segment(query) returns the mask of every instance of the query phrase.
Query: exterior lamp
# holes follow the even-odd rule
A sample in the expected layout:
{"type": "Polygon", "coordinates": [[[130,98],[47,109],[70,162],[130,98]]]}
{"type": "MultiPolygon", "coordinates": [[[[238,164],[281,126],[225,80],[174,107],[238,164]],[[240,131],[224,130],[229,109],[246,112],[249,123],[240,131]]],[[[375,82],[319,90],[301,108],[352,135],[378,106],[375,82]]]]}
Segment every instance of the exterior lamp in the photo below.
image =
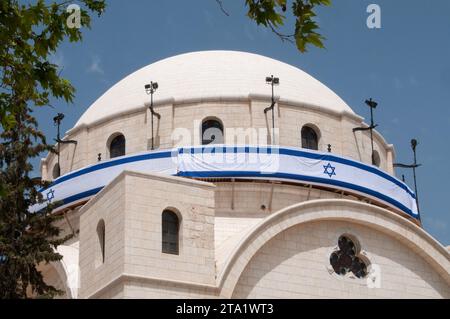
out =
{"type": "Polygon", "coordinates": [[[369,127],[361,127],[355,128],[354,127],[353,132],[359,131],[363,131],[370,130],[371,148],[371,155],[372,165],[376,165],[375,157],[374,152],[373,133],[373,129],[375,129],[378,125],[374,123],[374,117],[373,110],[377,108],[378,103],[374,101],[373,101],[371,97],[370,99],[365,101],[365,103],[369,106],[371,114],[371,123],[369,127]]]}
{"type": "Polygon", "coordinates": [[[271,85],[271,106],[264,109],[264,111],[265,115],[270,109],[272,112],[272,145],[276,144],[275,143],[275,125],[274,108],[275,104],[274,93],[274,86],[280,84],[280,82],[279,78],[275,77],[272,74],[270,77],[266,77],[266,83],[270,85],[271,85]]]}
{"type": "Polygon", "coordinates": [[[152,82],[151,80],[150,84],[147,84],[143,87],[145,87],[145,92],[149,95],[151,96],[151,103],[149,108],[151,113],[151,150],[154,150],[154,121],[153,119],[155,115],[158,119],[162,118],[160,114],[154,111],[153,104],[153,95],[158,88],[159,87],[157,82],[152,82]]]}
{"type": "Polygon", "coordinates": [[[151,82],[150,84],[146,84],[145,86],[145,90],[148,95],[149,93],[149,95],[154,93],[158,88],[158,83],[156,82],[151,82]]]}
{"type": "Polygon", "coordinates": [[[56,141],[58,145],[57,156],[58,169],[57,174],[59,178],[60,174],[60,169],[61,171],[60,162],[60,150],[61,144],[77,144],[77,141],[73,140],[64,140],[66,141],[61,140],[60,131],[60,127],[61,123],[65,116],[63,113],[58,113],[53,119],[54,125],[57,126],[57,138],[54,140],[56,141]]]}

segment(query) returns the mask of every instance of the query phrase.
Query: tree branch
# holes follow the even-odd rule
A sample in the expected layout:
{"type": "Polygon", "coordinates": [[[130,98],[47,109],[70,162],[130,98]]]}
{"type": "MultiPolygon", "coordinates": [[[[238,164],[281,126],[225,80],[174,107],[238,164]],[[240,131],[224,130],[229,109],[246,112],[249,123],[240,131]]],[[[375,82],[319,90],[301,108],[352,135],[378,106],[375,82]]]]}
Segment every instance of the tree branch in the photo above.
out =
{"type": "Polygon", "coordinates": [[[223,13],[227,16],[229,16],[229,13],[224,9],[223,5],[222,0],[216,0],[216,1],[220,8],[223,13]]]}
{"type": "Polygon", "coordinates": [[[284,34],[281,33],[277,31],[277,30],[272,23],[273,22],[269,22],[268,24],[272,32],[278,36],[283,42],[286,41],[290,43],[294,44],[294,40],[291,38],[294,38],[295,34],[290,35],[284,34]]]}

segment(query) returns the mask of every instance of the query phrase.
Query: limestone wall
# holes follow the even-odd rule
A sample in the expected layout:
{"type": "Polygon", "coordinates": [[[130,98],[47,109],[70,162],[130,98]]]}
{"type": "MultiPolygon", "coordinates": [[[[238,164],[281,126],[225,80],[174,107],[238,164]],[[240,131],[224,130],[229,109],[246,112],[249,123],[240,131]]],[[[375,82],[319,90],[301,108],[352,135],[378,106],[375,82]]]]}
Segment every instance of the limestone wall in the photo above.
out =
{"type": "MultiPolygon", "coordinates": [[[[80,263],[81,285],[80,298],[91,297],[101,298],[111,296],[110,287],[116,287],[116,281],[128,277],[142,277],[148,280],[184,282],[200,285],[213,285],[215,280],[214,239],[214,185],[180,178],[124,172],[81,209],[80,228],[80,263]],[[179,254],[162,253],[162,214],[165,209],[170,209],[178,215],[180,220],[180,233],[179,254]],[[96,227],[100,219],[104,219],[106,231],[105,262],[98,264],[97,259],[99,242],[96,227]]],[[[118,294],[124,297],[130,297],[122,284],[122,290],[118,288],[118,294]]]]}
{"type": "Polygon", "coordinates": [[[125,209],[125,201],[124,182],[117,181],[112,183],[97,195],[97,199],[94,199],[81,210],[79,239],[80,237],[79,250],[80,282],[79,298],[84,298],[96,292],[99,288],[106,285],[124,272],[125,264],[125,221],[124,217],[125,209]],[[101,261],[101,245],[97,231],[97,226],[102,219],[104,221],[105,229],[105,254],[104,262],[101,261]]]}
{"type": "MultiPolygon", "coordinates": [[[[154,144],[156,148],[165,149],[175,146],[201,144],[200,132],[202,120],[206,118],[217,118],[223,123],[225,130],[225,143],[271,143],[272,129],[272,118],[270,110],[267,114],[263,113],[269,102],[260,100],[234,101],[205,101],[175,104],[171,102],[155,106],[155,110],[161,114],[161,121],[154,117],[154,144]],[[254,129],[259,134],[257,139],[248,137],[231,139],[226,130],[239,129],[243,132],[250,128],[254,129]],[[189,132],[183,139],[178,134],[189,132]]],[[[352,132],[352,128],[362,126],[361,119],[356,116],[342,115],[297,105],[279,104],[275,109],[276,144],[283,146],[301,147],[301,129],[305,124],[313,127],[319,136],[319,150],[326,152],[330,143],[334,154],[346,156],[365,163],[371,163],[371,146],[368,132],[352,132]]],[[[97,162],[99,153],[103,161],[109,158],[108,144],[113,136],[119,133],[126,137],[126,155],[149,150],[151,145],[151,117],[148,109],[143,108],[96,124],[89,127],[82,127],[71,132],[65,139],[77,140],[78,144],[61,144],[61,175],[97,162]]],[[[380,168],[392,174],[393,149],[376,132],[373,146],[380,156],[380,168]]],[[[51,154],[42,162],[41,169],[42,176],[49,180],[53,179],[52,172],[57,161],[55,154],[51,154]]]]}
{"type": "Polygon", "coordinates": [[[369,228],[349,223],[334,221],[321,221],[292,227],[279,234],[263,246],[250,261],[240,278],[233,294],[233,298],[450,298],[450,288],[442,277],[413,250],[387,235],[369,228]],[[373,266],[379,267],[380,288],[368,288],[367,279],[360,279],[340,276],[329,271],[329,259],[331,252],[335,249],[339,236],[345,233],[352,234],[358,239],[363,250],[373,266]]]}

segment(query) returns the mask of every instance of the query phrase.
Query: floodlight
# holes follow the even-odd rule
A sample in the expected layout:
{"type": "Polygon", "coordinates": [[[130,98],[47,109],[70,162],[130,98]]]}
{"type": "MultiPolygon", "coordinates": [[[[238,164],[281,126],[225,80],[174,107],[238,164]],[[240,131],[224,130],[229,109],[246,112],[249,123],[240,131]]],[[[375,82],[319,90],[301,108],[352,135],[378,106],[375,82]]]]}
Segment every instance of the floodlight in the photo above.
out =
{"type": "Polygon", "coordinates": [[[152,82],[149,84],[147,84],[143,87],[145,87],[145,90],[147,94],[153,94],[156,90],[157,88],[158,90],[158,83],[156,82],[152,82]]]}
{"type": "Polygon", "coordinates": [[[418,141],[416,139],[412,139],[411,142],[412,149],[415,150],[417,145],[418,145],[418,141]]]}
{"type": "Polygon", "coordinates": [[[379,103],[377,103],[371,99],[367,100],[365,102],[368,106],[372,108],[376,108],[378,104],[379,103]]]}

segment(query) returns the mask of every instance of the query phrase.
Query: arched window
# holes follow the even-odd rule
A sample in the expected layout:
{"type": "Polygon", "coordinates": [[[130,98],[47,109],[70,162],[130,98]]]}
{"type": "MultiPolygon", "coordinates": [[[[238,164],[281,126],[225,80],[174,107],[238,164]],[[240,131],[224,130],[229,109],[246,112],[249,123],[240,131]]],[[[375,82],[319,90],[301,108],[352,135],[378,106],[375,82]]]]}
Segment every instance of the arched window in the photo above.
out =
{"type": "Polygon", "coordinates": [[[125,146],[126,142],[125,137],[121,134],[113,138],[110,143],[109,148],[110,158],[113,158],[125,155],[125,146]]]}
{"type": "Polygon", "coordinates": [[[60,177],[60,167],[58,163],[56,163],[53,168],[52,175],[53,179],[55,179],[59,177],[60,177]]]}
{"type": "Polygon", "coordinates": [[[378,167],[380,167],[381,161],[379,153],[375,150],[373,152],[372,164],[378,167]]]}
{"type": "Polygon", "coordinates": [[[96,265],[97,267],[104,263],[105,261],[105,223],[103,219],[101,219],[98,223],[96,231],[97,231],[98,243],[97,247],[96,260],[96,265]]]}
{"type": "Polygon", "coordinates": [[[301,131],[302,148],[314,150],[318,150],[318,136],[315,130],[308,126],[304,126],[301,131]]]}
{"type": "Polygon", "coordinates": [[[222,123],[217,120],[213,119],[207,119],[202,122],[202,145],[215,144],[223,144],[224,142],[223,126],[222,123]]]}
{"type": "Polygon", "coordinates": [[[180,225],[178,215],[173,212],[169,210],[164,210],[162,214],[162,253],[172,254],[179,255],[179,227],[180,225]]]}

